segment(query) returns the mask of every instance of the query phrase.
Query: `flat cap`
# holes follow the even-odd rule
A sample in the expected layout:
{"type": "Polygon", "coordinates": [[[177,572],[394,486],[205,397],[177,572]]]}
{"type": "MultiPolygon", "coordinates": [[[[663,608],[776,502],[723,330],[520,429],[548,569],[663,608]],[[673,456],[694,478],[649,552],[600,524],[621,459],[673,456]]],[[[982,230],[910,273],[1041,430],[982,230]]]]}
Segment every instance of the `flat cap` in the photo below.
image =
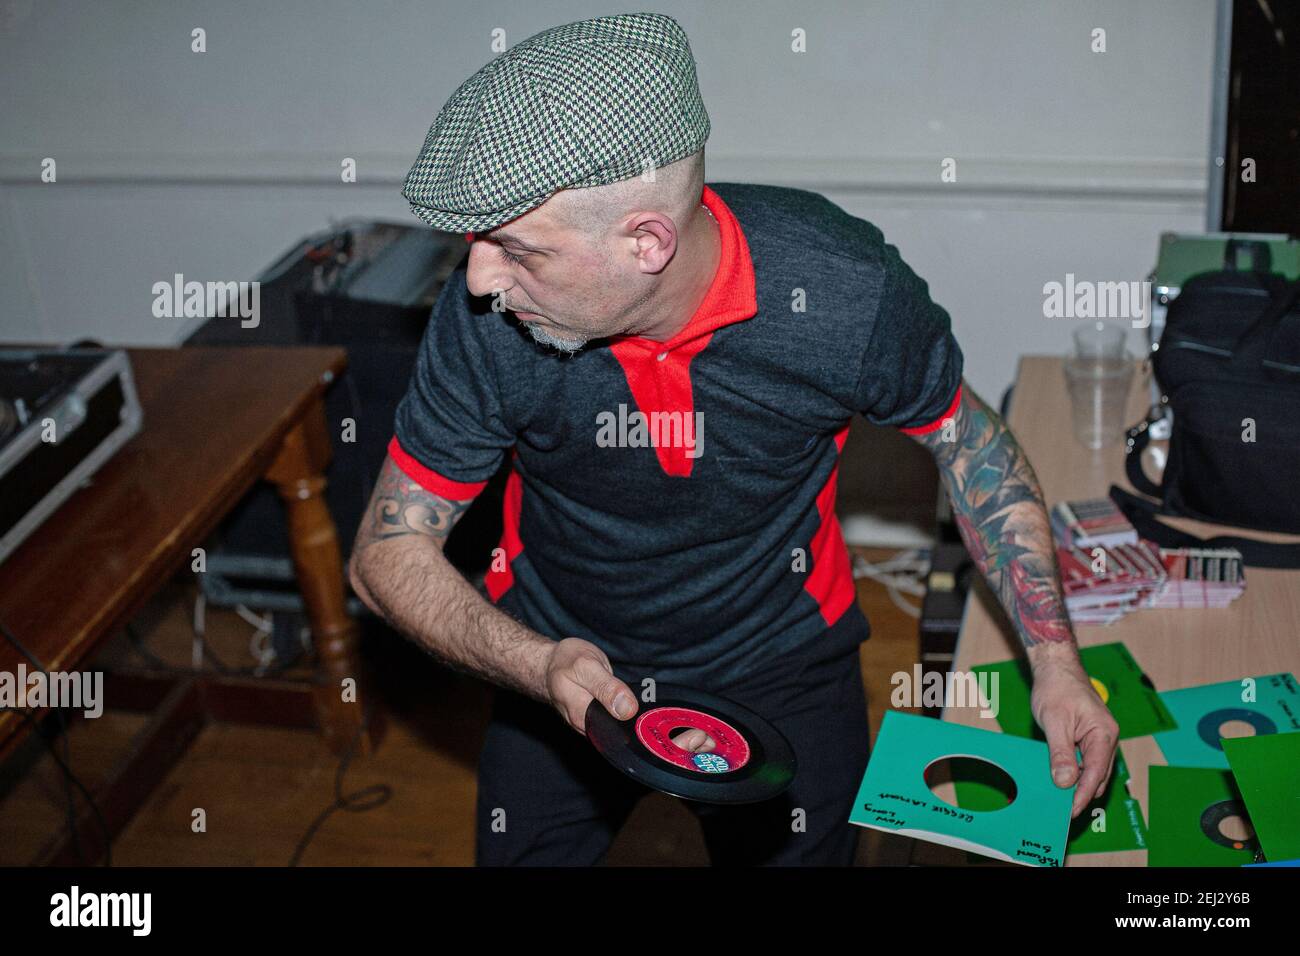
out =
{"type": "Polygon", "coordinates": [[[643,13],[596,18],[551,28],[513,46],[470,77],[449,98],[432,125],[401,192],[419,218],[438,231],[483,232],[523,215],[561,189],[607,185],[677,161],[700,150],[710,133],[710,122],[698,89],[694,60],[684,31],[672,17],[643,13]]]}

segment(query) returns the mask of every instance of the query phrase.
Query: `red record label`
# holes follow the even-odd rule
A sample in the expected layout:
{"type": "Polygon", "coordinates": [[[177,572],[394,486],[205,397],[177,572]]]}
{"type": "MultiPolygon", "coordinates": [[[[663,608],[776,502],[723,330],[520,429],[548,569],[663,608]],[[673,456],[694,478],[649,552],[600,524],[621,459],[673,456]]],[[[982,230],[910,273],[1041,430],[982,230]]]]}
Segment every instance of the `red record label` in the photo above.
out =
{"type": "Polygon", "coordinates": [[[749,761],[751,754],[749,743],[735,728],[715,716],[690,708],[667,706],[644,711],[635,721],[635,733],[646,749],[659,758],[682,768],[704,773],[720,773],[738,770],[749,761]],[[682,748],[672,741],[670,733],[681,728],[699,729],[708,734],[715,743],[714,750],[696,754],[682,748]]]}

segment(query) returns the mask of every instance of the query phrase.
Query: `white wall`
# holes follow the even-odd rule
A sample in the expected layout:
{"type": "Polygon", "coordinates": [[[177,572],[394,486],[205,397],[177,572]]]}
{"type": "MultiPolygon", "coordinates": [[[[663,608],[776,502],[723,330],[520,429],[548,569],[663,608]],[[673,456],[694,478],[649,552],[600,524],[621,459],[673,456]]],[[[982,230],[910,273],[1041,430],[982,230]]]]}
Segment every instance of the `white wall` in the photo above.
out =
{"type": "MultiPolygon", "coordinates": [[[[633,7],[671,13],[689,34],[714,131],[708,145],[709,179],[771,182],[813,188],[882,227],[953,315],[974,387],[994,398],[1011,379],[1017,354],[1064,350],[1069,322],[1042,317],[1042,283],[1055,279],[1140,280],[1151,267],[1160,231],[1202,227],[1214,24],[1214,0],[1000,0],[896,0],[868,3],[642,2],[633,7]],[[940,183],[939,164],[947,156],[958,162],[957,183],[940,183]],[[794,28],[807,30],[808,53],[790,52],[794,28]],[[1094,27],[1106,29],[1107,53],[1089,51],[1094,27]]],[[[152,284],[178,272],[197,280],[250,278],[298,238],[335,220],[361,215],[415,222],[397,190],[437,110],[458,84],[491,57],[491,30],[501,27],[510,45],[548,26],[625,9],[574,0],[532,3],[303,0],[171,0],[0,0],[0,295],[0,338],[65,342],[87,335],[127,344],[177,342],[192,326],[151,316],[152,284]],[[343,157],[358,160],[359,183],[338,182],[343,157]],[[43,157],[58,160],[58,184],[38,181],[43,157]],[[208,53],[190,52],[192,28],[206,29],[208,53]]]]}

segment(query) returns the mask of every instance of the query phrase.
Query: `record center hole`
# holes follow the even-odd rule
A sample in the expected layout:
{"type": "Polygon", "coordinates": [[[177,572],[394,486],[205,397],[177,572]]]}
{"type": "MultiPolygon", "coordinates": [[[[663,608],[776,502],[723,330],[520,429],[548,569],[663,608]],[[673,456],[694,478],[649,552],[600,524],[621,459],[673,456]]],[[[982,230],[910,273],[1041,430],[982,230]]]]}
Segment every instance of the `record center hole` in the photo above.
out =
{"type": "Polygon", "coordinates": [[[1236,738],[1254,736],[1257,732],[1256,728],[1245,720],[1232,719],[1223,722],[1218,728],[1219,738],[1236,738]]]}
{"type": "Polygon", "coordinates": [[[1017,796],[1017,789],[1013,778],[999,766],[981,758],[966,756],[947,756],[932,762],[923,773],[925,782],[935,796],[949,805],[965,810],[987,812],[1001,809],[1011,804],[1017,796]],[[955,788],[958,783],[963,787],[959,797],[955,788]]]}
{"type": "Polygon", "coordinates": [[[1227,839],[1234,842],[1243,844],[1254,837],[1254,830],[1248,819],[1238,814],[1232,814],[1219,821],[1218,828],[1221,834],[1227,839]]]}
{"type": "Polygon", "coordinates": [[[683,726],[672,729],[669,733],[669,738],[678,748],[691,753],[699,753],[710,752],[715,749],[716,743],[711,736],[702,730],[688,726],[683,726]]]}

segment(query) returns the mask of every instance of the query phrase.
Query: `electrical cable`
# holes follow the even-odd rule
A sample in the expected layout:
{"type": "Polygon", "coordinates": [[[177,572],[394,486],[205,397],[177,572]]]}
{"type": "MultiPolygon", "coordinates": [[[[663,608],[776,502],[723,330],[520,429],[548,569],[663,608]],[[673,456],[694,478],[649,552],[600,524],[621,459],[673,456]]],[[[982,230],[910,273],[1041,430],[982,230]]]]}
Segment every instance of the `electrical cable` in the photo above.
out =
{"type": "MultiPolygon", "coordinates": [[[[196,596],[192,624],[193,636],[192,672],[202,672],[202,659],[207,658],[217,673],[226,676],[274,677],[282,674],[303,659],[304,653],[301,649],[294,656],[271,667],[267,666],[263,657],[253,650],[253,656],[260,661],[257,666],[240,668],[227,666],[211,648],[206,639],[206,596],[200,587],[196,596]]],[[[267,622],[242,604],[236,607],[236,613],[257,629],[251,640],[256,642],[257,634],[267,622]]]]}
{"type": "Polygon", "coordinates": [[[288,863],[288,867],[296,867],[313,839],[327,820],[338,810],[353,812],[367,812],[387,803],[393,795],[393,788],[386,784],[375,784],[345,795],[342,788],[345,775],[363,736],[370,723],[373,713],[371,704],[364,705],[362,720],[352,741],[340,761],[335,775],[335,801],[320,812],[299,841],[288,863]]]}
{"type": "Polygon", "coordinates": [[[914,548],[897,552],[881,562],[870,562],[857,553],[853,555],[853,575],[855,579],[867,578],[877,582],[885,588],[892,603],[909,616],[920,619],[921,608],[904,599],[903,594],[923,597],[926,591],[924,579],[929,570],[931,560],[921,551],[914,548]]]}

